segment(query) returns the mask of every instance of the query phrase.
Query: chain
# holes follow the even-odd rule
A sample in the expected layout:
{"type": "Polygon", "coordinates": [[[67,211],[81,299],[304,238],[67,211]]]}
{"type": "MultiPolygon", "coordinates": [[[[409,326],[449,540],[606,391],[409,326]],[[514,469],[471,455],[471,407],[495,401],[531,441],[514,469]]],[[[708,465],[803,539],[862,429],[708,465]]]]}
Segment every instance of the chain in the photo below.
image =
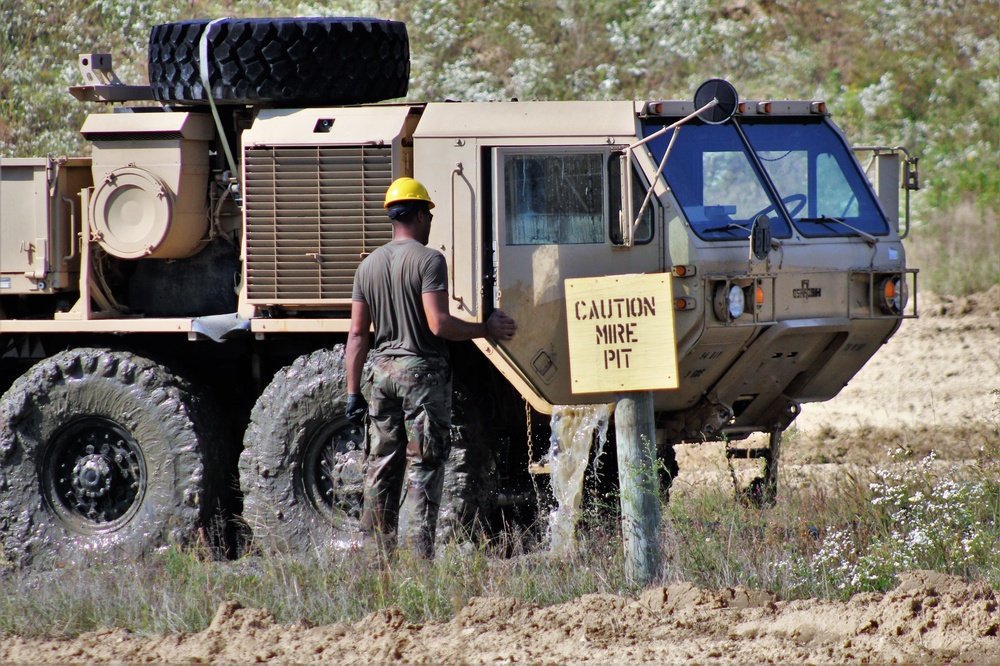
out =
{"type": "Polygon", "coordinates": [[[534,462],[533,447],[533,439],[532,422],[531,407],[527,400],[524,401],[525,407],[526,421],[527,441],[529,456],[528,462],[529,466],[534,462]]]}
{"type": "Polygon", "coordinates": [[[540,514],[543,518],[543,526],[544,524],[544,517],[547,513],[548,509],[543,512],[543,507],[545,503],[543,499],[543,491],[539,484],[538,474],[535,466],[533,448],[533,439],[532,416],[530,404],[525,399],[525,410],[528,451],[528,471],[535,496],[536,506],[541,513],[540,514]]]}

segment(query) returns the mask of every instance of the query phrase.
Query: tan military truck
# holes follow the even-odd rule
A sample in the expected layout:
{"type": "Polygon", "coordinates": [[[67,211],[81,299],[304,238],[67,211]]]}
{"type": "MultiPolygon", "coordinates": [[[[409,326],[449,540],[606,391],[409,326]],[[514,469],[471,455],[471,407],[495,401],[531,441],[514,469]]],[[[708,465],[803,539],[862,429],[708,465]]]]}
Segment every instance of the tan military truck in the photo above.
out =
{"type": "Polygon", "coordinates": [[[296,550],[350,538],[360,507],[363,434],[346,420],[343,357],[354,271],[362,257],[391,238],[382,197],[393,178],[412,175],[428,187],[437,206],[430,244],[447,257],[453,314],[477,322],[501,307],[519,322],[519,335],[509,344],[483,340],[452,345],[456,388],[452,454],[442,523],[456,528],[534,505],[532,476],[547,448],[547,415],[554,406],[612,402],[612,393],[574,393],[570,372],[564,280],[631,274],[671,275],[678,388],[654,392],[658,451],[672,474],[673,444],[772,435],[765,449],[730,448],[730,455],[765,458],[764,492],[774,494],[779,435],[797,416],[801,403],[833,398],[915,309],[915,273],[905,262],[899,192],[916,188],[915,163],[901,149],[869,148],[863,168],[821,101],[740,101],[725,82],[711,81],[690,101],[374,103],[405,95],[409,71],[408,40],[400,22],[357,19],[231,19],[174,23],[152,29],[148,86],[125,86],[115,77],[107,54],[80,56],[86,84],[70,92],[113,108],[89,116],[80,131],[92,143],[91,157],[0,160],[0,477],[0,544],[5,562],[24,563],[37,556],[68,560],[136,554],[202,533],[223,534],[225,520],[242,515],[259,545],[296,550]]]}

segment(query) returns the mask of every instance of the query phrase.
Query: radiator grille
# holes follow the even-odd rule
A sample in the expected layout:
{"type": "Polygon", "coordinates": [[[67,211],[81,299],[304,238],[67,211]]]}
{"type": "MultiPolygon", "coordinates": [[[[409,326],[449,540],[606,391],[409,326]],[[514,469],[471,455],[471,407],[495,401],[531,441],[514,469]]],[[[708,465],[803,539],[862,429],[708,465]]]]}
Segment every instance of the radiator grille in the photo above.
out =
{"type": "Polygon", "coordinates": [[[247,243],[247,284],[249,301],[256,303],[291,304],[322,300],[349,300],[355,271],[363,256],[391,239],[391,226],[383,208],[384,194],[392,179],[391,147],[359,146],[276,147],[264,146],[245,149],[245,204],[247,243]]]}

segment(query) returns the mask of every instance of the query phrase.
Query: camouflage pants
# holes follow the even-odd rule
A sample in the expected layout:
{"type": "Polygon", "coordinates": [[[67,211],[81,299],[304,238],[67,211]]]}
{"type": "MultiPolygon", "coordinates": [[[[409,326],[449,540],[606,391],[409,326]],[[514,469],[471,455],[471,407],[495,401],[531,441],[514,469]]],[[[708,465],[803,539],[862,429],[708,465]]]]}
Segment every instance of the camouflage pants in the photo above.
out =
{"type": "Polygon", "coordinates": [[[369,409],[370,420],[362,531],[367,536],[373,536],[382,553],[391,554],[395,549],[404,476],[406,481],[404,510],[409,520],[402,540],[424,558],[432,559],[436,526],[441,500],[445,466],[450,450],[451,398],[452,394],[451,373],[447,360],[436,358],[377,356],[369,367],[364,382],[370,386],[369,409]]]}

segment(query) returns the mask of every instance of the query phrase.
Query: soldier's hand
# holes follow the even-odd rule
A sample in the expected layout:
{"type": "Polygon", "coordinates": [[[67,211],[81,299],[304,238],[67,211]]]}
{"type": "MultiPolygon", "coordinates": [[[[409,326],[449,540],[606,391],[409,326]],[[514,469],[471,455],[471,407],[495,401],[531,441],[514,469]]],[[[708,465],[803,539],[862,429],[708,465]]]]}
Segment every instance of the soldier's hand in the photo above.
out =
{"type": "Polygon", "coordinates": [[[347,403],[345,411],[347,419],[354,424],[359,425],[363,423],[364,417],[368,410],[368,404],[363,395],[360,394],[348,393],[347,403]]]}
{"type": "Polygon", "coordinates": [[[487,321],[487,329],[491,338],[499,340],[511,340],[515,335],[517,328],[517,323],[502,310],[495,310],[491,315],[487,321]]]}

